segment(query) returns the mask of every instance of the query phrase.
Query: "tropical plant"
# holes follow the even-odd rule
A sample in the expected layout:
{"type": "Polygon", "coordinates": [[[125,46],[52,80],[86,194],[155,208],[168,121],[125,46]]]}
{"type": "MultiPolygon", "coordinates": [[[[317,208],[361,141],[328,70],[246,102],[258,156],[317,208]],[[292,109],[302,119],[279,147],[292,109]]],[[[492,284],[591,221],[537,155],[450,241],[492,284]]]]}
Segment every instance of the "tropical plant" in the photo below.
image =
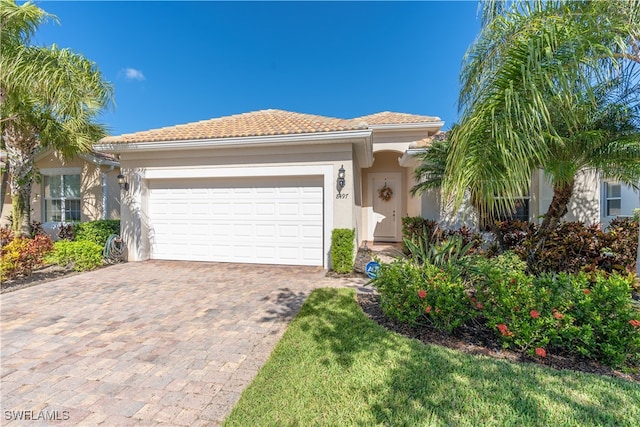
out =
{"type": "Polygon", "coordinates": [[[43,21],[56,18],[29,2],[19,5],[13,0],[0,0],[0,109],[2,142],[0,148],[7,151],[8,175],[12,199],[13,231],[20,235],[29,234],[30,213],[29,198],[35,172],[34,157],[43,147],[52,148],[66,157],[91,149],[91,144],[106,134],[104,127],[93,120],[98,113],[111,102],[112,88],[103,78],[95,64],[82,56],[67,49],[61,49],[54,45],[47,47],[30,45],[30,38],[43,21]]]}
{"type": "Polygon", "coordinates": [[[638,38],[640,31],[640,2],[536,0],[529,2],[483,2],[483,27],[477,40],[469,49],[463,61],[460,101],[461,121],[448,138],[451,142],[442,183],[445,196],[460,204],[467,192],[473,195],[473,204],[481,207],[487,215],[496,216],[512,210],[516,199],[526,192],[533,172],[542,169],[550,179],[554,196],[541,228],[542,233],[554,228],[565,213],[578,174],[588,169],[596,169],[604,176],[635,185],[640,177],[640,89],[638,38]]]}

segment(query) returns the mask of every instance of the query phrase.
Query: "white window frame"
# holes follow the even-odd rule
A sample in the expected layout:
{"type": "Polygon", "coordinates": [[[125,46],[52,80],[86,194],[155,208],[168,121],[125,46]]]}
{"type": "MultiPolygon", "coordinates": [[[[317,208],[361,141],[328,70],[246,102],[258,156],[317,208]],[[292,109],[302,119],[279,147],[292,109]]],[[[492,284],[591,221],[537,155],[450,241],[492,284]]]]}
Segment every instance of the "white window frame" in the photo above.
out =
{"type": "Polygon", "coordinates": [[[82,180],[81,168],[52,168],[48,169],[41,169],[40,172],[42,176],[42,223],[62,223],[79,222],[81,221],[82,209],[81,178],[82,180]],[[54,177],[62,176],[64,181],[64,176],[79,176],[78,198],[69,198],[62,195],[62,197],[46,197],[45,190],[45,180],[54,177]],[[47,221],[47,201],[51,201],[54,200],[61,200],[60,215],[60,221],[47,221]],[[64,216],[66,215],[65,202],[68,200],[78,201],[80,205],[79,208],[79,218],[76,220],[68,219],[64,216]]]}
{"type": "Polygon", "coordinates": [[[618,182],[614,181],[603,181],[604,194],[603,201],[603,206],[605,217],[616,217],[622,214],[622,184],[618,182]],[[609,214],[609,202],[614,200],[618,200],[620,202],[620,206],[618,208],[619,212],[616,214],[609,214]],[[619,196],[615,197],[612,197],[609,192],[609,186],[613,186],[615,185],[619,187],[619,196]]]}

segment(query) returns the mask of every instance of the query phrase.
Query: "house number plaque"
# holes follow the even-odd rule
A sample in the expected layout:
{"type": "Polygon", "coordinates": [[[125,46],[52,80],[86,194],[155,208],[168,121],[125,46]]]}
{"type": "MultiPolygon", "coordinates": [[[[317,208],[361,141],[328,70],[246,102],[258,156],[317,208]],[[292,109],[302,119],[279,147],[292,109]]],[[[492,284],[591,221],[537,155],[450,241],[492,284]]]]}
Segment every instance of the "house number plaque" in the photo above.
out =
{"type": "Polygon", "coordinates": [[[340,193],[336,194],[336,199],[347,199],[349,194],[347,193],[340,193]]]}

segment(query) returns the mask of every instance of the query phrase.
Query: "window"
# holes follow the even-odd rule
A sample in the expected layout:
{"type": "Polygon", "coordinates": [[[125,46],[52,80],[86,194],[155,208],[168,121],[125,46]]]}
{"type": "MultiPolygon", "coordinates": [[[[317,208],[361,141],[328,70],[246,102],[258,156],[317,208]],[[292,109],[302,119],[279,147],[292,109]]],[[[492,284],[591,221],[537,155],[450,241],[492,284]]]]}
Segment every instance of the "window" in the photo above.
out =
{"type": "Polygon", "coordinates": [[[72,175],[47,175],[43,176],[44,196],[43,222],[80,222],[80,174],[74,174],[72,175]]]}
{"type": "MultiPolygon", "coordinates": [[[[530,196],[526,195],[521,198],[514,200],[514,210],[509,213],[505,213],[498,215],[495,219],[495,221],[512,221],[516,220],[528,222],[530,220],[529,216],[530,208],[530,196]]],[[[488,217],[484,216],[480,220],[480,228],[485,231],[490,231],[490,225],[492,222],[488,220],[488,217]]]]}
{"type": "Polygon", "coordinates": [[[621,215],[621,184],[615,183],[605,182],[605,210],[606,216],[614,216],[621,215]]]}
{"type": "Polygon", "coordinates": [[[510,220],[529,221],[529,204],[530,200],[529,196],[521,199],[515,200],[515,207],[513,211],[509,214],[505,215],[500,215],[500,220],[510,220]]]}

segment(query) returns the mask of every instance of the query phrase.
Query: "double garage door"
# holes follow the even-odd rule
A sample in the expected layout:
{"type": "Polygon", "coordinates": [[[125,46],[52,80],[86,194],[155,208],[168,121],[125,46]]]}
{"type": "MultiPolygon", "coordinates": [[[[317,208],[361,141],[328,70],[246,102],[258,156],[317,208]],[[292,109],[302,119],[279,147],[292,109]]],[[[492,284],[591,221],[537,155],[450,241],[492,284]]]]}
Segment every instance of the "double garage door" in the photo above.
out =
{"type": "Polygon", "coordinates": [[[157,259],[300,265],[323,265],[323,187],[320,177],[245,178],[175,179],[170,180],[158,179],[149,181],[148,210],[149,214],[151,257],[157,259]]]}

